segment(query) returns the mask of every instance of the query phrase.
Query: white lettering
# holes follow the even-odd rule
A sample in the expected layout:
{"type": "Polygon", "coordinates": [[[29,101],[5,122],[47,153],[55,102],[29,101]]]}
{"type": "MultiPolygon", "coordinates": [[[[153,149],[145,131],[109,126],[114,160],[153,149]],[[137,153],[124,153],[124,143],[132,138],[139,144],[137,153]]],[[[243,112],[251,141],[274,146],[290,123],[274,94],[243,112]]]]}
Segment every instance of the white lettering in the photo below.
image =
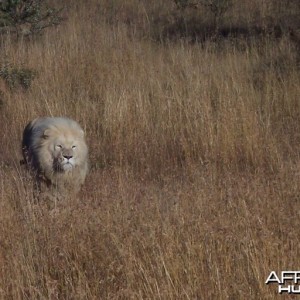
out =
{"type": "Polygon", "coordinates": [[[286,292],[286,293],[291,294],[300,294],[300,286],[297,286],[289,285],[287,286],[278,286],[278,290],[279,294],[282,294],[286,292]]]}
{"type": "Polygon", "coordinates": [[[298,284],[298,282],[300,279],[300,271],[295,271],[295,275],[294,282],[296,284],[298,284]]]}
{"type": "Polygon", "coordinates": [[[275,271],[272,271],[267,279],[265,283],[267,284],[276,282],[276,283],[280,284],[282,283],[279,279],[275,271]]]}
{"type": "Polygon", "coordinates": [[[300,294],[300,287],[299,285],[297,290],[296,286],[292,286],[292,294],[300,294]]]}
{"type": "Polygon", "coordinates": [[[293,280],[295,277],[295,273],[297,272],[293,271],[282,271],[281,274],[281,281],[284,285],[285,281],[289,280],[293,280]]]}
{"type": "Polygon", "coordinates": [[[289,285],[286,287],[280,285],[279,284],[278,289],[279,294],[283,294],[281,293],[287,292],[289,294],[293,293],[292,292],[291,285],[289,285]]]}

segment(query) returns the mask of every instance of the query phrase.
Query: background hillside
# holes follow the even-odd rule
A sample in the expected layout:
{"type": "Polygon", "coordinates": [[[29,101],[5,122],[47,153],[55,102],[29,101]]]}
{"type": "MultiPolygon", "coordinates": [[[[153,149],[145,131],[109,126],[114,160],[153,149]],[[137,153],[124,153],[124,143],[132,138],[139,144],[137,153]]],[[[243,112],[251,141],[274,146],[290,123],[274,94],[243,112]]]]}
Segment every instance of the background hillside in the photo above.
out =
{"type": "Polygon", "coordinates": [[[270,271],[299,270],[300,152],[300,6],[298,0],[278,1],[274,0],[232,1],[115,0],[53,1],[46,2],[50,7],[59,9],[59,19],[40,31],[29,23],[8,24],[0,18],[0,189],[0,299],[273,299],[277,297],[277,285],[264,285],[270,271]],[[20,144],[23,127],[32,119],[42,115],[67,116],[75,119],[85,128],[90,151],[91,171],[80,197],[59,204],[57,211],[51,212],[41,203],[34,203],[29,178],[19,165],[21,155],[20,144]]]}

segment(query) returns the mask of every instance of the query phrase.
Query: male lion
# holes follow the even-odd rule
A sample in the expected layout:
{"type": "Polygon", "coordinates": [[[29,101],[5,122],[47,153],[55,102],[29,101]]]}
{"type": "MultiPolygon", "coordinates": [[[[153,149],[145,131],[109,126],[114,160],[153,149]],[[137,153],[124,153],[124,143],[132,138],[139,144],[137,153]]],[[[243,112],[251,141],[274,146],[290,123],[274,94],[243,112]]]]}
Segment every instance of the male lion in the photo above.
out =
{"type": "Polygon", "coordinates": [[[35,176],[38,191],[42,196],[59,198],[77,194],[86,177],[88,170],[88,149],[84,137],[84,132],[78,123],[68,118],[58,117],[41,117],[34,120],[29,123],[23,131],[22,150],[25,164],[32,170],[35,176]]]}

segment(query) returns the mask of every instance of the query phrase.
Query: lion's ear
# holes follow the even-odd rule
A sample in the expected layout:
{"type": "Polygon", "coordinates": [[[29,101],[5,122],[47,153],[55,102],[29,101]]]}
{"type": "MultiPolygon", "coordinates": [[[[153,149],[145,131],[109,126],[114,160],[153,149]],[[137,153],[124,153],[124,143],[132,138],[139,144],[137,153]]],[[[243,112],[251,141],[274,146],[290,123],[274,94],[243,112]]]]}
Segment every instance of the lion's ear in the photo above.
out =
{"type": "Polygon", "coordinates": [[[85,134],[83,130],[81,128],[80,133],[80,137],[83,138],[84,138],[85,134]]]}
{"type": "Polygon", "coordinates": [[[45,130],[43,134],[43,138],[45,139],[49,138],[50,134],[50,129],[49,128],[45,130]]]}

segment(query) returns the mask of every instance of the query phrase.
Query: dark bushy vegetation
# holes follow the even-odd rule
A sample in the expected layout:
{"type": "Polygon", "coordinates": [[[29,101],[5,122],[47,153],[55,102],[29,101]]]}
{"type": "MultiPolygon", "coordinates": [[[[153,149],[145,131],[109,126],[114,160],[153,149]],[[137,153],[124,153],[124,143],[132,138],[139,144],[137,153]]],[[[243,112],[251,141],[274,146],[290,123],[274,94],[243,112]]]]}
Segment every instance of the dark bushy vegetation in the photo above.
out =
{"type": "Polygon", "coordinates": [[[9,64],[3,64],[0,68],[0,78],[2,78],[8,86],[10,89],[14,89],[20,87],[24,88],[25,90],[29,88],[32,82],[36,75],[36,73],[34,70],[24,67],[18,67],[12,66],[9,64]]]}
{"type": "Polygon", "coordinates": [[[133,29],[135,33],[144,37],[148,37],[154,40],[163,41],[184,39],[188,41],[197,42],[212,40],[218,41],[230,38],[244,39],[251,40],[256,39],[260,40],[265,37],[280,38],[285,35],[292,36],[299,36],[300,24],[300,1],[296,0],[282,1],[276,0],[262,1],[212,0],[192,0],[140,1],[134,0],[126,2],[118,0],[113,1],[101,1],[98,7],[97,16],[108,21],[111,24],[124,24],[133,29]]]}
{"type": "Polygon", "coordinates": [[[30,35],[40,33],[44,29],[51,26],[58,25],[61,21],[61,14],[62,8],[58,9],[51,7],[47,6],[47,1],[43,0],[2,0],[0,3],[0,27],[2,30],[2,32],[14,32],[18,35],[30,35]]]}

